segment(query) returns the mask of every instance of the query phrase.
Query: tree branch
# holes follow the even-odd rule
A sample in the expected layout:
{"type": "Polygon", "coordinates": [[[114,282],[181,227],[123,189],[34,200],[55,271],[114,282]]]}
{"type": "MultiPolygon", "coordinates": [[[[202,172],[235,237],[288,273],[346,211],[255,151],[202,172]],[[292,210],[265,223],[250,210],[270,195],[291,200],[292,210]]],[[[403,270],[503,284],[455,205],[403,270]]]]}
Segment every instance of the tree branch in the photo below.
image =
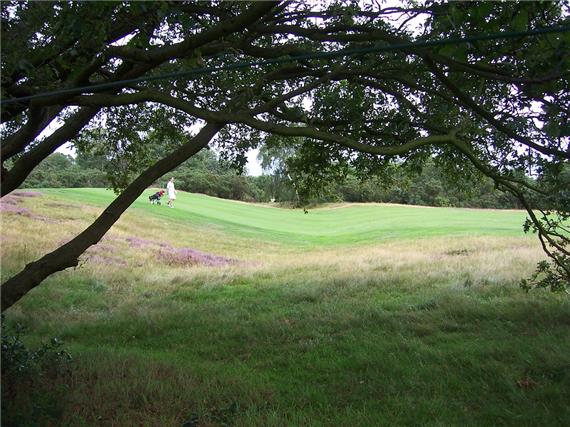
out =
{"type": "Polygon", "coordinates": [[[268,122],[254,118],[249,111],[233,112],[214,112],[198,108],[187,102],[156,91],[145,91],[136,94],[114,95],[102,95],[80,96],[70,100],[70,105],[98,105],[113,106],[146,102],[157,102],[183,111],[193,116],[210,122],[227,123],[241,123],[262,131],[275,133],[285,136],[300,136],[335,143],[345,147],[373,154],[392,156],[405,154],[411,150],[423,146],[450,142],[448,135],[440,135],[421,138],[401,145],[391,146],[373,146],[359,142],[353,139],[320,130],[310,126],[301,127],[287,126],[268,122]]]}
{"type": "Polygon", "coordinates": [[[2,143],[1,150],[1,156],[3,162],[24,150],[58,115],[62,111],[62,106],[55,106],[47,109],[43,108],[31,108],[29,117],[27,123],[16,132],[5,139],[2,143]]]}
{"type": "Polygon", "coordinates": [[[126,47],[114,46],[109,47],[108,52],[110,56],[118,57],[137,62],[143,62],[157,64],[186,55],[189,52],[212,41],[218,40],[234,32],[243,30],[254,23],[276,6],[279,2],[271,1],[255,2],[247,11],[232,19],[225,20],[211,28],[189,38],[179,43],[158,48],[150,52],[130,48],[126,47]]]}
{"type": "Polygon", "coordinates": [[[550,73],[544,76],[531,78],[516,77],[509,75],[505,72],[491,67],[482,67],[477,65],[460,62],[442,55],[432,53],[424,55],[433,60],[445,65],[451,69],[466,72],[470,74],[477,75],[491,80],[522,84],[539,84],[562,78],[566,76],[570,75],[570,71],[567,70],[558,72],[550,73]]]}
{"type": "Polygon", "coordinates": [[[215,124],[209,123],[191,140],[140,174],[102,213],[91,225],[73,239],[54,251],[29,264],[19,273],[7,280],[1,287],[1,307],[2,313],[14,304],[27,293],[52,274],[70,267],[77,266],[79,257],[91,246],[97,243],[127,209],[149,185],[205,147],[223,126],[222,124],[215,124]]]}
{"type": "Polygon", "coordinates": [[[545,155],[552,155],[570,160],[570,154],[562,151],[539,145],[527,138],[520,135],[494,118],[492,114],[480,106],[449,79],[428,56],[423,56],[424,61],[436,76],[459,100],[464,106],[470,109],[490,123],[493,127],[522,144],[526,146],[534,149],[545,155]]]}
{"type": "Polygon", "coordinates": [[[88,107],[81,110],[65,122],[67,123],[36,146],[24,154],[17,160],[9,171],[4,171],[1,177],[0,194],[0,198],[16,189],[26,178],[35,167],[58,148],[65,143],[76,136],[81,129],[96,115],[100,108],[96,107],[88,107]]]}

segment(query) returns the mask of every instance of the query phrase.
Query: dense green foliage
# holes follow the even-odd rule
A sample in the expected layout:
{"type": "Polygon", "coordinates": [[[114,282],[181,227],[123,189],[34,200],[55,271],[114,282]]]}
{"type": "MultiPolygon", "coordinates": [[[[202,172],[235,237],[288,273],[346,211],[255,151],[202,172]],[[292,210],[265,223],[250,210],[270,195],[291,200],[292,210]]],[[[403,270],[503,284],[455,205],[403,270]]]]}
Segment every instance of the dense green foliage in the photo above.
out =
{"type": "Polygon", "coordinates": [[[350,171],[340,180],[336,180],[319,188],[319,191],[310,193],[301,201],[295,190],[293,182],[286,176],[274,174],[265,178],[272,186],[265,186],[270,190],[276,187],[278,194],[285,196],[276,200],[295,202],[302,204],[311,204],[327,202],[369,202],[394,203],[429,206],[443,206],[504,209],[509,208],[522,208],[520,202],[512,195],[497,190],[489,178],[479,176],[466,181],[462,186],[458,183],[450,184],[444,172],[432,162],[426,162],[420,170],[410,170],[404,165],[392,165],[390,175],[372,175],[368,177],[361,177],[350,171]],[[276,180],[280,185],[275,185],[276,180]]]}
{"type": "MultiPolygon", "coordinates": [[[[168,175],[175,177],[176,188],[185,191],[204,194],[221,198],[248,201],[267,201],[267,197],[263,194],[262,190],[259,186],[256,178],[240,174],[231,164],[219,160],[211,150],[203,150],[174,170],[168,175]]],[[[164,182],[157,182],[159,186],[166,187],[166,176],[164,182]]]]}
{"type": "MultiPolygon", "coordinates": [[[[168,175],[176,177],[176,186],[179,190],[201,193],[222,198],[249,201],[264,201],[268,200],[257,185],[257,178],[241,175],[231,165],[219,161],[212,151],[204,150],[191,159],[184,163],[168,175]]],[[[21,188],[108,188],[113,185],[112,170],[114,165],[106,160],[104,156],[98,156],[79,153],[75,158],[59,153],[55,153],[49,157],[31,173],[21,188]]],[[[153,185],[166,188],[167,178],[163,177],[153,185]]]]}
{"type": "Polygon", "coordinates": [[[26,333],[25,328],[18,324],[7,324],[2,314],[1,355],[1,365],[2,425],[9,426],[27,425],[31,422],[35,424],[47,425],[57,423],[63,412],[63,407],[60,395],[68,391],[68,387],[46,389],[46,385],[61,381],[69,381],[72,357],[67,351],[62,349],[63,343],[57,338],[52,338],[49,343],[43,343],[37,348],[32,349],[27,347],[23,340],[26,333]]]}
{"type": "Polygon", "coordinates": [[[22,188],[42,188],[51,187],[55,188],[100,187],[107,187],[109,184],[105,173],[101,167],[105,160],[98,162],[91,161],[80,155],[75,158],[61,153],[55,153],[50,156],[37,168],[32,172],[22,186],[22,188]]]}

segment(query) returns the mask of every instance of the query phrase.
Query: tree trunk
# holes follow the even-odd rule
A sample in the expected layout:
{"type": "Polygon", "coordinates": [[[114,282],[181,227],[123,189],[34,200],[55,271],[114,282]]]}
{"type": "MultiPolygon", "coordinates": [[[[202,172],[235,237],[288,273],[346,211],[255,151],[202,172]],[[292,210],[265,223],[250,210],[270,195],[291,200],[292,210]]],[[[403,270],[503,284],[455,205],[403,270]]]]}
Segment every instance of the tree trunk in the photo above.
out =
{"type": "Polygon", "coordinates": [[[136,179],[113,201],[91,225],[73,239],[52,252],[29,264],[19,273],[7,280],[1,287],[1,307],[2,313],[50,275],[70,267],[77,266],[79,257],[92,245],[97,243],[120,217],[125,210],[140,196],[145,189],[159,178],[204,148],[224,125],[219,123],[208,123],[193,139],[146,170],[136,179]]]}
{"type": "Polygon", "coordinates": [[[31,108],[28,121],[21,129],[4,139],[2,143],[2,163],[19,153],[24,152],[26,148],[58,115],[62,111],[62,106],[53,106],[45,108],[31,108]]]}
{"type": "Polygon", "coordinates": [[[4,171],[1,178],[0,193],[1,197],[5,196],[20,186],[35,167],[62,145],[72,139],[87,125],[100,109],[100,107],[90,107],[81,109],[60,128],[36,146],[23,154],[14,164],[11,169],[4,171]]]}

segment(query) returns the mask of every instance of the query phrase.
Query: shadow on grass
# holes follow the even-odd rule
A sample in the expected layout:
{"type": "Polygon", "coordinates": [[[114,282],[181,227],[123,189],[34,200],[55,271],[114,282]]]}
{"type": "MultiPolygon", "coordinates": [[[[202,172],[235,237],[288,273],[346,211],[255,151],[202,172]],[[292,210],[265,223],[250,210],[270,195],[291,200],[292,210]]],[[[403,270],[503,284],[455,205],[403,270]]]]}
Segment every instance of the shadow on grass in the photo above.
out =
{"type": "Polygon", "coordinates": [[[567,402],[570,397],[570,304],[564,299],[537,297],[531,300],[517,290],[477,289],[398,293],[393,288],[317,287],[308,289],[300,284],[276,287],[241,284],[211,289],[188,285],[157,305],[152,298],[119,307],[112,316],[90,321],[76,321],[58,328],[76,357],[71,376],[48,384],[44,382],[34,385],[42,396],[50,394],[53,386],[66,390],[61,403],[60,425],[197,425],[201,426],[334,425],[368,426],[373,425],[565,425],[570,416],[567,402]]]}

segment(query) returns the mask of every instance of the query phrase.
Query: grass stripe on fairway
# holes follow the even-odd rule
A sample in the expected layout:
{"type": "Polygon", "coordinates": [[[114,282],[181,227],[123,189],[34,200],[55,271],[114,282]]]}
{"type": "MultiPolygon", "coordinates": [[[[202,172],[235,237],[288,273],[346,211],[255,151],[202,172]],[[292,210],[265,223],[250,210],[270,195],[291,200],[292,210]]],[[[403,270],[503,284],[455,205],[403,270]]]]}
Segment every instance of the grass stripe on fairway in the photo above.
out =
{"type": "MultiPolygon", "coordinates": [[[[171,221],[219,227],[223,231],[260,239],[288,244],[325,245],[363,244],[385,239],[414,239],[433,236],[454,235],[482,235],[523,236],[522,226],[525,216],[524,211],[509,211],[419,207],[377,204],[360,204],[312,209],[307,215],[301,209],[285,209],[220,199],[198,194],[179,192],[174,209],[168,209],[165,205],[157,206],[148,204],[148,196],[154,192],[148,189],[129,209],[132,213],[139,211],[171,221]]],[[[51,196],[74,200],[79,203],[104,207],[115,197],[111,191],[100,189],[48,189],[42,191],[51,196]]]]}

